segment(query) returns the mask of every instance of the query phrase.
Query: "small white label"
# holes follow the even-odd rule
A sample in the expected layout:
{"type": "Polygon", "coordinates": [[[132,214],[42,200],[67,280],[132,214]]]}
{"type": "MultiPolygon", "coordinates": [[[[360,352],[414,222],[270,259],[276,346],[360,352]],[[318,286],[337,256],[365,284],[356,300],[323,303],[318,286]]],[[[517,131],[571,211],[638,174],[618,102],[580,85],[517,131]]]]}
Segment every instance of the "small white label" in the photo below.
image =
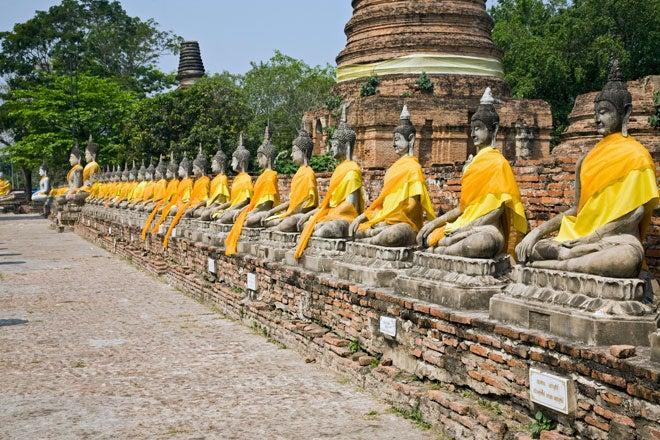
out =
{"type": "Polygon", "coordinates": [[[564,378],[532,368],[529,371],[530,393],[530,398],[532,402],[539,404],[565,414],[569,414],[571,410],[571,400],[569,395],[570,379],[564,378]]]}
{"type": "Polygon", "coordinates": [[[164,225],[160,225],[158,232],[158,234],[162,234],[161,235],[165,232],[165,228],[164,225]]]}
{"type": "Polygon", "coordinates": [[[252,273],[248,273],[247,276],[247,289],[250,290],[255,291],[257,290],[256,275],[257,274],[252,273]]]}
{"type": "Polygon", "coordinates": [[[216,263],[215,259],[209,257],[208,260],[208,272],[215,274],[216,272],[216,263]]]}
{"type": "Polygon", "coordinates": [[[131,233],[130,236],[130,241],[133,242],[134,240],[134,234],[131,233]]]}
{"type": "Polygon", "coordinates": [[[109,235],[112,235],[112,227],[109,227],[108,232],[109,235]]]}
{"type": "Polygon", "coordinates": [[[171,237],[177,237],[177,228],[173,228],[172,232],[171,237]]]}
{"type": "Polygon", "coordinates": [[[384,334],[392,337],[396,337],[396,319],[391,317],[381,316],[380,319],[380,332],[384,334]]]}

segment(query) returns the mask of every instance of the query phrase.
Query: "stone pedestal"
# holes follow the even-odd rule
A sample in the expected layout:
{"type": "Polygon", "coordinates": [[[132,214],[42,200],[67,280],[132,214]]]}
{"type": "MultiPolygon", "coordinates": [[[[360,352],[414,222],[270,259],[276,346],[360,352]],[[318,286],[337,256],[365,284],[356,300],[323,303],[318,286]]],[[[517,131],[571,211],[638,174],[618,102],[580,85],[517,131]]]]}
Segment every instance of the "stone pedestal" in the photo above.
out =
{"type": "Polygon", "coordinates": [[[201,236],[200,241],[207,245],[212,246],[219,248],[224,249],[224,242],[228,233],[231,229],[232,225],[223,224],[213,221],[207,223],[208,224],[207,228],[202,232],[201,236]]]}
{"type": "Polygon", "coordinates": [[[207,221],[202,221],[197,219],[187,218],[185,224],[180,235],[188,240],[193,242],[197,242],[202,241],[203,236],[208,233],[211,222],[207,221]]]}
{"type": "Polygon", "coordinates": [[[419,251],[414,253],[412,268],[399,275],[396,280],[395,287],[400,292],[409,296],[451,308],[475,310],[482,309],[488,309],[490,298],[503,290],[506,284],[506,275],[510,270],[510,257],[506,254],[493,259],[474,259],[452,256],[440,255],[428,252],[419,251]]]}
{"type": "Polygon", "coordinates": [[[660,363],[660,330],[657,330],[649,335],[649,339],[651,347],[651,361],[653,362],[660,363]]]}
{"type": "Polygon", "coordinates": [[[358,242],[346,242],[346,251],[340,260],[336,261],[332,269],[333,275],[355,283],[371,285],[377,287],[393,287],[394,282],[403,270],[412,268],[412,257],[416,247],[384,247],[358,242]]]}
{"type": "Polygon", "coordinates": [[[65,204],[58,204],[56,212],[51,216],[52,227],[60,231],[69,230],[73,230],[73,228],[78,221],[82,213],[83,206],[73,203],[67,203],[65,204]]]}
{"type": "Polygon", "coordinates": [[[256,256],[258,255],[258,249],[262,231],[264,231],[264,228],[250,228],[244,227],[242,230],[241,235],[238,242],[237,249],[238,253],[248,254],[256,256]]]}
{"type": "Polygon", "coordinates": [[[300,259],[296,260],[294,256],[295,248],[286,253],[286,263],[291,266],[299,266],[311,271],[318,272],[330,272],[335,262],[345,253],[347,240],[343,239],[331,239],[312,237],[309,241],[308,245],[300,259]]]}
{"type": "Polygon", "coordinates": [[[284,261],[287,252],[295,248],[300,234],[296,232],[294,233],[289,233],[277,231],[270,229],[266,229],[261,232],[260,241],[256,249],[258,256],[273,261],[284,261]]]}
{"type": "Polygon", "coordinates": [[[497,320],[551,333],[572,340],[594,345],[612,345],[623,344],[649,346],[648,334],[656,330],[655,315],[655,307],[641,302],[644,295],[644,281],[639,279],[616,279],[584,274],[515,266],[511,274],[511,282],[502,293],[492,297],[490,303],[490,317],[497,320]]]}

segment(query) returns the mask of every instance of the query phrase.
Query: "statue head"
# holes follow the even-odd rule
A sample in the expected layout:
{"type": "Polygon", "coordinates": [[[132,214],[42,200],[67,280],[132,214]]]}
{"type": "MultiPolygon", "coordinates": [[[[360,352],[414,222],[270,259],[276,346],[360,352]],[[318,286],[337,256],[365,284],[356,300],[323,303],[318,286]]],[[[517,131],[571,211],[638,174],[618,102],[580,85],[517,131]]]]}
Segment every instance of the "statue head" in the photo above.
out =
{"type": "Polygon", "coordinates": [[[178,174],[179,178],[183,179],[188,177],[190,174],[191,165],[186,152],[184,151],[183,157],[179,165],[178,170],[178,174]]]}
{"type": "Polygon", "coordinates": [[[146,172],[146,168],[145,166],[144,159],[142,159],[140,168],[137,171],[137,180],[140,181],[140,182],[145,180],[146,172]]]}
{"type": "Polygon", "coordinates": [[[222,138],[218,137],[217,148],[217,152],[213,157],[211,163],[212,172],[218,174],[225,174],[225,170],[227,157],[225,153],[223,152],[221,143],[221,139],[222,138]]]}
{"type": "Polygon", "coordinates": [[[132,167],[129,171],[129,181],[135,181],[137,178],[138,173],[138,169],[136,166],[135,160],[133,160],[132,167]]]}
{"type": "Polygon", "coordinates": [[[193,173],[195,177],[200,177],[205,175],[207,167],[207,160],[206,156],[203,151],[201,143],[200,142],[198,153],[196,157],[193,161],[193,173]]]}
{"type": "Polygon", "coordinates": [[[149,165],[146,169],[144,175],[144,180],[151,181],[154,179],[155,168],[153,160],[153,156],[152,158],[151,156],[149,165]]]}
{"type": "Polygon", "coordinates": [[[243,134],[241,133],[239,137],[239,144],[235,151],[233,152],[232,157],[231,168],[236,172],[246,172],[250,158],[250,153],[243,144],[243,134]]]}
{"type": "Polygon", "coordinates": [[[624,136],[628,137],[628,124],[632,109],[632,97],[623,79],[619,66],[618,60],[614,59],[611,64],[608,80],[603,89],[595,98],[595,120],[598,133],[603,136],[606,136],[613,133],[621,132],[624,136]]]}
{"type": "Polygon", "coordinates": [[[176,177],[179,166],[176,160],[175,159],[174,152],[172,151],[170,156],[170,160],[166,171],[166,178],[169,180],[173,179],[176,177]]]}
{"type": "Polygon", "coordinates": [[[70,161],[71,166],[74,166],[80,163],[81,159],[81,153],[79,149],[77,141],[76,141],[70,153],[69,161],[70,161]]]}
{"type": "Polygon", "coordinates": [[[130,170],[126,161],[125,164],[123,172],[121,174],[121,180],[124,181],[128,181],[130,178],[130,170]]]}
{"type": "Polygon", "coordinates": [[[342,105],[342,112],[340,122],[330,141],[332,155],[336,159],[340,160],[352,157],[352,153],[356,142],[356,133],[347,123],[347,105],[342,105]]]}
{"type": "Polygon", "coordinates": [[[276,152],[276,148],[272,143],[270,137],[269,126],[267,125],[265,129],[264,136],[262,143],[257,150],[257,161],[260,168],[265,169],[272,168],[275,157],[276,152]]]}
{"type": "Polygon", "coordinates": [[[494,147],[499,127],[499,117],[494,105],[496,101],[492,94],[490,87],[487,87],[481,99],[477,110],[471,120],[471,137],[475,146],[479,147],[490,146],[494,147]]]}
{"type": "Polygon", "coordinates": [[[515,139],[516,157],[523,158],[529,158],[532,154],[532,144],[533,136],[531,128],[527,124],[523,119],[518,119],[515,125],[515,139]]]}
{"type": "Polygon", "coordinates": [[[43,161],[39,169],[39,176],[44,177],[48,175],[48,167],[45,161],[43,161]]]}
{"type": "Polygon", "coordinates": [[[96,159],[98,148],[98,144],[94,143],[93,140],[92,135],[90,134],[85,150],[85,161],[89,163],[95,161],[96,159]]]}
{"type": "Polygon", "coordinates": [[[394,148],[397,154],[401,156],[407,154],[411,155],[413,154],[416,135],[416,130],[411,121],[411,116],[406,104],[404,105],[400,117],[400,123],[394,130],[394,148]]]}
{"type": "Polygon", "coordinates": [[[299,165],[307,165],[312,155],[314,145],[313,140],[309,132],[305,129],[304,120],[302,126],[298,133],[298,136],[293,140],[291,158],[293,162],[299,165]]]}
{"type": "Polygon", "coordinates": [[[154,178],[159,180],[164,178],[166,174],[167,170],[167,166],[166,165],[162,153],[159,158],[159,161],[155,169],[154,174],[154,178]]]}

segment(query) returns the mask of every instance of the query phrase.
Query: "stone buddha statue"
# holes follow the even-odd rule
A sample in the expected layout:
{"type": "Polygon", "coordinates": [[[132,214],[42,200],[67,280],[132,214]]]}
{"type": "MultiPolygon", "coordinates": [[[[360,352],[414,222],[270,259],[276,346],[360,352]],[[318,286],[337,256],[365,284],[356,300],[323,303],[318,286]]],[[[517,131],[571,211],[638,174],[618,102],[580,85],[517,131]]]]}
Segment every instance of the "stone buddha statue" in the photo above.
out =
{"type": "Polygon", "coordinates": [[[423,226],[417,237],[418,244],[423,247],[429,247],[433,253],[471,258],[491,259],[504,252],[513,251],[518,235],[527,233],[527,221],[518,186],[510,164],[499,150],[495,148],[496,138],[499,125],[499,117],[494,106],[495,101],[488,87],[471,122],[471,136],[477,149],[477,154],[465,165],[461,181],[460,205],[423,226]]]}
{"type": "Polygon", "coordinates": [[[230,193],[230,199],[225,203],[217,207],[212,214],[212,218],[218,218],[218,222],[224,224],[233,224],[240,211],[249,204],[253,194],[253,187],[251,178],[247,173],[250,157],[250,152],[243,146],[243,135],[241,134],[239,138],[239,145],[232,155],[231,167],[237,174],[232,181],[230,193]]]}
{"type": "Polygon", "coordinates": [[[81,160],[81,153],[76,142],[70,153],[69,161],[71,165],[71,168],[66,176],[68,189],[64,195],[57,198],[57,202],[61,204],[66,202],[81,203],[84,199],[86,195],[80,198],[77,197],[77,193],[83,184],[83,168],[80,164],[81,160]]]}
{"type": "Polygon", "coordinates": [[[108,206],[113,207],[117,207],[124,199],[127,195],[129,190],[129,184],[130,170],[128,166],[128,162],[125,162],[124,169],[118,173],[119,179],[115,188],[115,191],[113,196],[109,202],[108,206]]]}
{"type": "Polygon", "coordinates": [[[164,205],[161,211],[160,217],[153,227],[152,234],[156,234],[161,224],[164,224],[167,220],[169,216],[176,216],[179,211],[185,206],[185,202],[190,196],[193,186],[193,180],[190,176],[191,170],[191,164],[185,151],[183,157],[179,165],[177,172],[179,179],[176,191],[170,199],[168,203],[164,205]]]}
{"type": "Polygon", "coordinates": [[[135,190],[135,197],[131,204],[129,204],[129,209],[134,210],[138,210],[149,200],[153,197],[155,182],[153,181],[154,177],[155,168],[152,157],[148,167],[144,168],[144,161],[141,168],[138,172],[138,177],[143,187],[135,190]]]}
{"type": "Polygon", "coordinates": [[[209,221],[213,212],[217,207],[226,203],[230,198],[230,194],[227,175],[225,170],[227,157],[223,151],[220,138],[218,138],[217,151],[211,161],[211,169],[215,176],[210,182],[209,195],[205,202],[194,212],[193,216],[199,218],[204,221],[209,221]]]}
{"type": "MultiPolygon", "coordinates": [[[[170,161],[165,171],[165,179],[168,181],[161,199],[153,202],[153,207],[150,214],[146,220],[141,233],[142,240],[145,240],[148,232],[157,233],[158,228],[151,226],[154,220],[171,201],[176,195],[179,184],[179,180],[176,176],[179,169],[179,165],[175,159],[173,150],[170,156],[170,161]]],[[[156,191],[161,187],[160,181],[158,181],[156,191]]]]}
{"type": "Polygon", "coordinates": [[[414,154],[416,130],[411,122],[408,107],[404,106],[400,119],[400,124],[394,129],[394,150],[400,157],[386,172],[383,187],[377,199],[359,216],[351,224],[349,232],[356,240],[373,245],[387,247],[403,247],[415,245],[417,235],[423,224],[425,219],[435,219],[435,212],[428,191],[423,170],[414,154]]]}
{"type": "Polygon", "coordinates": [[[276,153],[276,149],[270,139],[269,127],[266,127],[263,142],[257,150],[257,160],[259,167],[264,170],[257,179],[254,185],[254,191],[252,196],[248,205],[242,209],[236,218],[232,227],[225,241],[225,254],[229,256],[236,253],[238,241],[240,237],[243,227],[254,228],[261,226],[261,222],[268,214],[271,209],[279,203],[278,180],[278,173],[272,169],[276,153]]]}
{"type": "Polygon", "coordinates": [[[336,239],[347,238],[350,224],[361,214],[364,208],[365,202],[361,169],[352,156],[356,140],[356,133],[347,123],[346,108],[344,104],[340,123],[330,141],[332,155],[339,163],[331,177],[328,189],[325,196],[317,209],[311,211],[299,220],[298,228],[302,231],[294,256],[298,260],[302,255],[312,236],[321,238],[336,239]]]}
{"type": "MultiPolygon", "coordinates": [[[[166,194],[168,182],[166,178],[167,168],[162,155],[160,155],[159,161],[153,172],[153,188],[150,196],[146,197],[143,203],[136,208],[139,210],[149,212],[154,208],[155,204],[161,201],[166,194]]],[[[146,175],[149,176],[149,170],[146,175]]]]}
{"type": "Polygon", "coordinates": [[[634,278],[639,276],[644,259],[644,249],[642,245],[658,198],[654,162],[648,150],[628,134],[628,123],[632,109],[632,98],[621,75],[617,62],[614,61],[607,84],[595,99],[595,120],[597,131],[604,138],[578,161],[575,182],[576,193],[574,206],[533,230],[522,241],[516,249],[519,261],[532,267],[590,274],[616,278],[634,278]],[[557,236],[547,237],[556,232],[557,236]]]}
{"type": "Polygon", "coordinates": [[[39,188],[36,192],[32,194],[32,201],[41,203],[45,203],[49,196],[50,188],[50,182],[48,174],[48,167],[45,160],[40,167],[39,170],[40,181],[39,182],[39,188]]]}
{"type": "Polygon", "coordinates": [[[0,196],[4,196],[8,195],[11,191],[12,187],[10,182],[8,180],[4,179],[4,175],[1,171],[0,174],[0,196]]]}
{"type": "Polygon", "coordinates": [[[289,200],[276,206],[270,210],[262,221],[262,226],[269,228],[275,227],[279,232],[298,232],[300,220],[306,218],[306,214],[315,209],[318,204],[318,196],[316,176],[309,164],[314,145],[311,135],[302,127],[292,144],[291,160],[300,166],[292,179],[291,183],[289,200]]]}
{"type": "Polygon", "coordinates": [[[148,183],[146,179],[146,169],[144,159],[141,161],[141,165],[139,169],[137,169],[135,185],[131,191],[126,201],[127,202],[125,208],[128,209],[133,209],[137,203],[141,201],[144,195],[144,191],[148,183]]]}
{"type": "Polygon", "coordinates": [[[85,198],[89,196],[93,183],[98,179],[100,171],[100,167],[96,161],[96,159],[98,148],[98,144],[94,143],[91,133],[90,135],[85,150],[85,158],[86,164],[83,170],[83,185],[80,189],[81,197],[85,198]],[[82,193],[86,193],[85,197],[82,193]]]}
{"type": "Polygon", "coordinates": [[[164,237],[163,245],[166,249],[174,229],[184,215],[190,216],[194,210],[203,205],[208,197],[210,184],[210,179],[206,174],[207,160],[200,143],[198,154],[193,161],[193,180],[190,188],[185,177],[180,184],[180,195],[173,210],[177,210],[164,237]]]}
{"type": "MultiPolygon", "coordinates": [[[[136,166],[135,160],[134,162],[133,160],[132,167],[129,171],[126,189],[122,197],[122,200],[116,206],[121,209],[126,209],[130,203],[132,203],[133,199],[135,195],[134,193],[138,186],[140,182],[138,177],[139,175],[139,170],[136,166]]],[[[144,176],[142,174],[142,179],[144,176]]],[[[141,165],[144,167],[144,164],[141,165]]]]}

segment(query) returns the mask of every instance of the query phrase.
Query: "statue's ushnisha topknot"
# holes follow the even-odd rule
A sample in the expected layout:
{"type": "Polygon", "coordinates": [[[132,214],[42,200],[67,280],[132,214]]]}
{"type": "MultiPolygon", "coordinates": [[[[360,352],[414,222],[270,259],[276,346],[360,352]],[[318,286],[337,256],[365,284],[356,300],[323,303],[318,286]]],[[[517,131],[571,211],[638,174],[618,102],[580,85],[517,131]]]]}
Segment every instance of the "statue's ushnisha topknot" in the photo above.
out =
{"type": "Polygon", "coordinates": [[[480,103],[475,113],[472,117],[472,121],[481,121],[489,130],[494,131],[500,120],[494,105],[496,101],[492,94],[491,88],[487,87],[480,101],[480,103]]]}
{"type": "Polygon", "coordinates": [[[632,97],[623,78],[620,68],[619,63],[617,59],[613,59],[611,62],[608,80],[603,89],[595,98],[595,102],[604,101],[612,103],[616,108],[620,114],[624,114],[628,105],[632,105],[632,97]]]}

